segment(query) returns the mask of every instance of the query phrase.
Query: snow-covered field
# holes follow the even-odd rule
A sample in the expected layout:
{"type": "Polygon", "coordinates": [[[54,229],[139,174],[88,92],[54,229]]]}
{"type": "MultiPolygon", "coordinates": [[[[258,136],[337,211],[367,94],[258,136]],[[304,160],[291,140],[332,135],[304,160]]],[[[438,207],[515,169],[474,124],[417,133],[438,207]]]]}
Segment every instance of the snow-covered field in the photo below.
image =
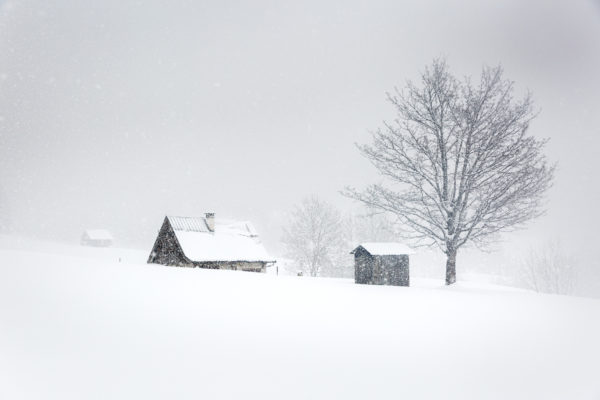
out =
{"type": "Polygon", "coordinates": [[[283,277],[266,274],[163,267],[145,264],[146,251],[84,248],[4,239],[0,243],[0,399],[327,399],[600,399],[600,300],[536,294],[488,284],[464,283],[448,288],[431,281],[416,281],[412,288],[359,286],[348,280],[283,277]]]}

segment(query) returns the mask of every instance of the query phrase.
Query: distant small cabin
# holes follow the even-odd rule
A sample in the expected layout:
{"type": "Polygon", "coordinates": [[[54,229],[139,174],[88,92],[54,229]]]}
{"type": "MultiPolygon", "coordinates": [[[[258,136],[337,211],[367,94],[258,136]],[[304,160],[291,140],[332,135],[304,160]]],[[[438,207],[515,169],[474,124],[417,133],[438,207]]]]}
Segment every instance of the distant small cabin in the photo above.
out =
{"type": "Polygon", "coordinates": [[[169,266],[192,267],[260,272],[266,272],[267,265],[276,262],[266,252],[256,231],[251,223],[246,221],[215,220],[214,213],[208,213],[203,217],[191,217],[169,216],[165,217],[150,255],[147,262],[169,266]]]}
{"type": "Polygon", "coordinates": [[[355,283],[360,284],[386,285],[399,286],[409,286],[410,282],[409,273],[409,255],[413,253],[409,247],[400,243],[383,243],[364,243],[360,245],[351,252],[355,258],[355,283]]]}
{"type": "Polygon", "coordinates": [[[81,246],[105,247],[110,247],[113,243],[113,238],[109,231],[102,229],[89,229],[84,231],[81,237],[81,246]]]}

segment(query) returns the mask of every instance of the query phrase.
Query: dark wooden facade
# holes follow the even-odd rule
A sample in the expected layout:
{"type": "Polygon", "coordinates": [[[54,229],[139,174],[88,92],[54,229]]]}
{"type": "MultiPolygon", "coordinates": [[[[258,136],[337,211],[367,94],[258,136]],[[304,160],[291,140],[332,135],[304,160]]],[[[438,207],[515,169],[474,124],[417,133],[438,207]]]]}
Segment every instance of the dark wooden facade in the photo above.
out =
{"type": "Polygon", "coordinates": [[[402,286],[410,286],[409,267],[409,255],[405,254],[391,255],[373,255],[360,245],[353,252],[355,259],[355,283],[364,284],[402,286]]]}
{"type": "Polygon", "coordinates": [[[174,232],[166,216],[159,232],[151,253],[147,262],[150,263],[160,264],[170,266],[193,266],[193,262],[186,257],[177,240],[174,232]]]}

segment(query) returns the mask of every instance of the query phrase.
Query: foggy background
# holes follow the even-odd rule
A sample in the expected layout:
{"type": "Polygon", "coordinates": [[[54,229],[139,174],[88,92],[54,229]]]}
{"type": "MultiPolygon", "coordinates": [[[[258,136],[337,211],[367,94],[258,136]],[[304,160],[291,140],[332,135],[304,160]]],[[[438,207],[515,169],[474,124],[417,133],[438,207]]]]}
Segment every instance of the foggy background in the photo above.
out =
{"type": "Polygon", "coordinates": [[[253,220],[270,252],[281,254],[280,236],[288,211],[305,196],[315,194],[347,212],[361,208],[338,193],[346,184],[360,188],[379,180],[374,168],[360,156],[353,143],[370,141],[369,131],[394,118],[394,111],[385,99],[385,92],[419,78],[419,73],[434,57],[445,56],[455,75],[478,75],[483,65],[503,64],[507,78],[515,80],[518,93],[531,90],[540,113],[529,131],[536,136],[552,138],[547,148],[549,158],[559,163],[555,184],[548,195],[547,215],[530,224],[527,230],[505,236],[493,255],[477,253],[468,263],[510,261],[529,244],[556,237],[588,264],[597,267],[594,254],[600,240],[598,231],[600,194],[597,177],[600,137],[600,2],[590,1],[441,1],[418,2],[382,1],[279,2],[273,1],[45,1],[0,1],[0,222],[3,232],[76,242],[84,228],[107,228],[114,234],[117,245],[150,249],[165,214],[199,215],[212,210],[219,217],[253,220]]]}

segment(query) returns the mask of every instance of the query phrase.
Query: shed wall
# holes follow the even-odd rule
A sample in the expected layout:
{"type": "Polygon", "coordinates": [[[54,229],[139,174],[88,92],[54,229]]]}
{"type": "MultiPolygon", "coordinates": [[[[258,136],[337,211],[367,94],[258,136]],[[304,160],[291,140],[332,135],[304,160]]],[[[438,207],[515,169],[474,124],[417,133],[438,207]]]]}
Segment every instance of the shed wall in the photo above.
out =
{"type": "Polygon", "coordinates": [[[355,283],[362,284],[388,285],[401,286],[409,286],[410,282],[409,271],[409,255],[395,255],[373,256],[360,248],[355,254],[355,283]]]}
{"type": "Polygon", "coordinates": [[[373,264],[374,262],[373,257],[364,251],[357,251],[355,254],[355,283],[364,284],[369,284],[372,282],[373,272],[373,264]]]}

